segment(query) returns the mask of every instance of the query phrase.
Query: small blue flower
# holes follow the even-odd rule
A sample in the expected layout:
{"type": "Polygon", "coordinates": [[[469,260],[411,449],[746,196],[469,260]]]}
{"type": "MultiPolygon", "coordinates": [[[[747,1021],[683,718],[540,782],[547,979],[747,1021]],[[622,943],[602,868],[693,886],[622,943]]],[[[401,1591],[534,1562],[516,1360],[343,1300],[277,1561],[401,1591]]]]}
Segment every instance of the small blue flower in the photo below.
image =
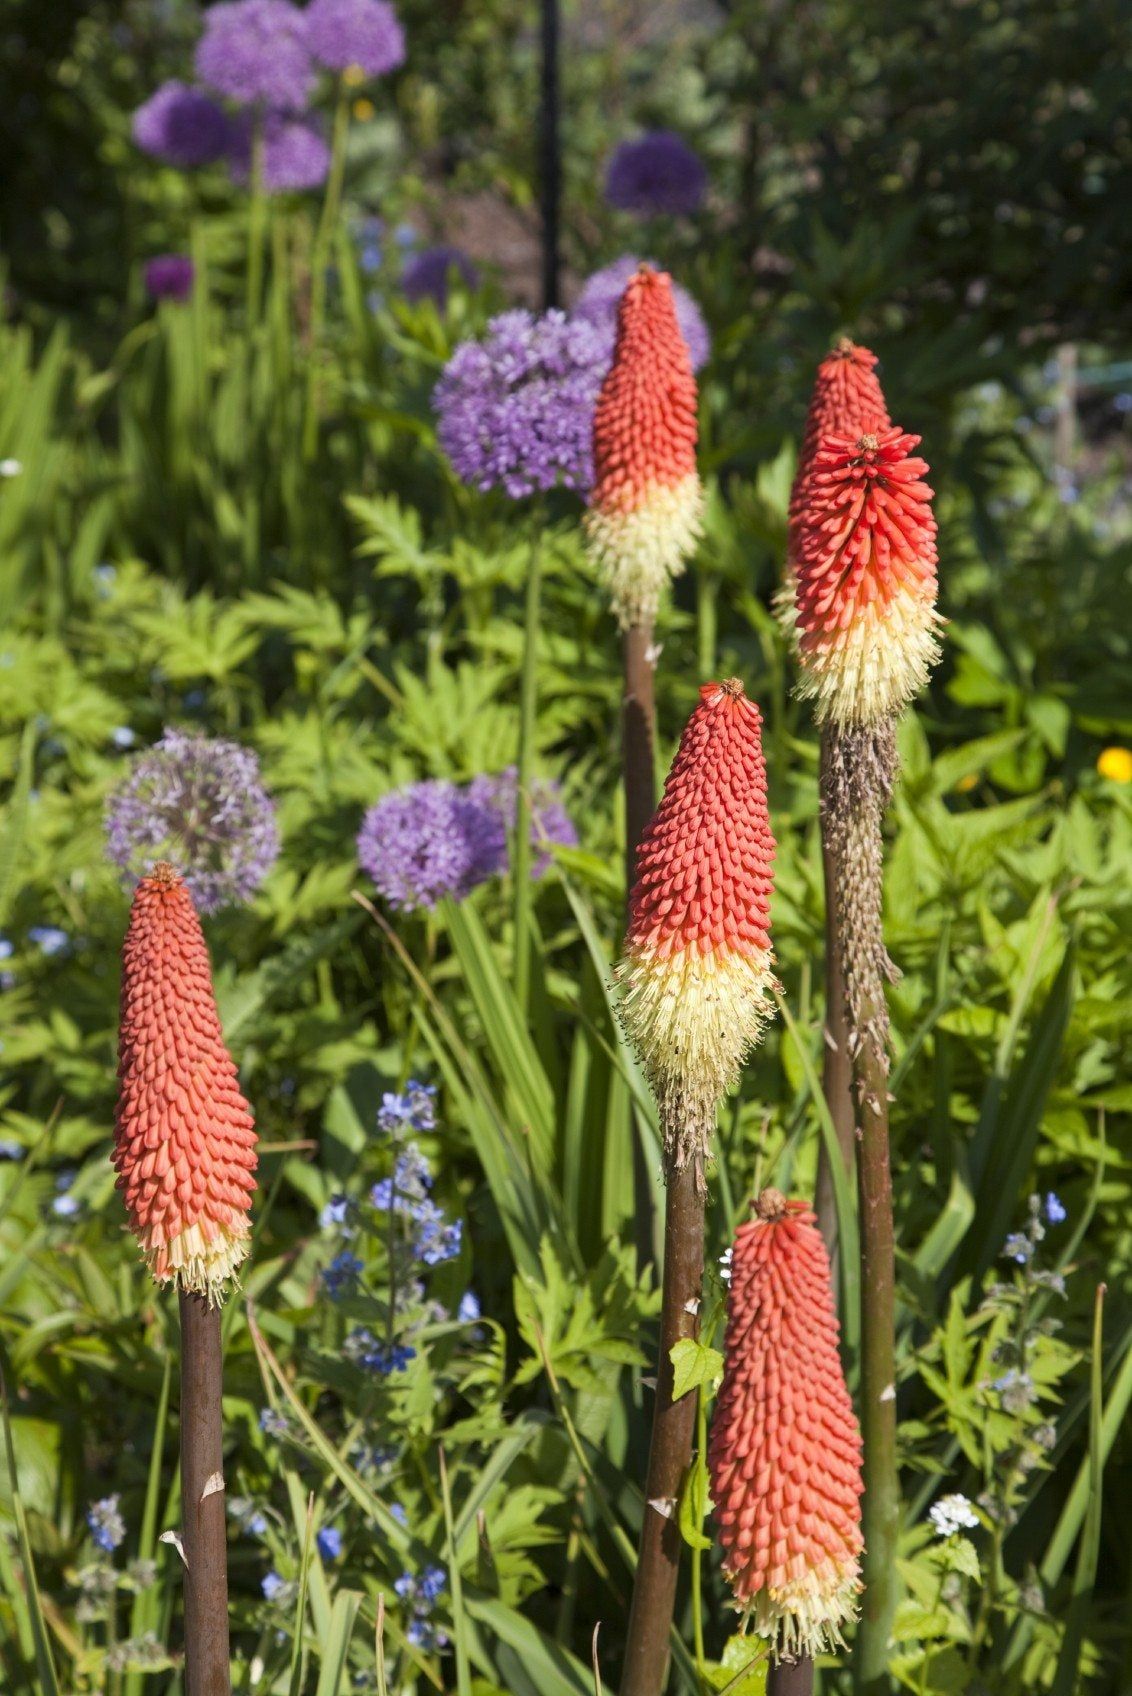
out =
{"type": "Polygon", "coordinates": [[[115,747],[122,750],[132,747],[136,741],[136,734],[133,729],[127,726],[118,726],[111,731],[111,739],[115,747]]]}
{"type": "Polygon", "coordinates": [[[343,1354],[350,1360],[366,1370],[385,1375],[404,1369],[417,1353],[414,1348],[400,1344],[379,1342],[366,1328],[355,1328],[346,1338],[343,1344],[343,1354]]]}
{"type": "Polygon", "coordinates": [[[440,1210],[430,1205],[430,1211],[420,1219],[416,1242],[416,1252],[424,1264],[431,1267],[455,1258],[459,1255],[462,1238],[462,1221],[457,1221],[446,1224],[440,1210]]]}
{"type": "Polygon", "coordinates": [[[318,1532],[316,1536],[316,1542],[319,1554],[323,1560],[336,1560],[342,1553],[342,1539],[341,1532],[334,1527],[324,1526],[318,1532]]]}
{"type": "Polygon", "coordinates": [[[11,957],[14,951],[12,942],[6,937],[0,936],[0,959],[6,959],[11,957]]]}
{"type": "Polygon", "coordinates": [[[338,1299],[341,1295],[352,1294],[356,1290],[358,1278],[363,1269],[363,1262],[349,1252],[344,1251],[338,1254],[322,1274],[325,1286],[332,1299],[338,1299]]]}
{"type": "Polygon", "coordinates": [[[320,1227],[325,1230],[343,1226],[347,1221],[352,1207],[349,1198],[343,1195],[334,1195],[321,1211],[319,1218],[320,1227]]]}
{"type": "Polygon", "coordinates": [[[271,1570],[266,1574],[261,1583],[262,1594],[266,1600],[271,1601],[277,1599],[286,1587],[285,1581],[278,1572],[271,1570]]]}
{"type": "Polygon", "coordinates": [[[259,1413],[259,1424],[261,1431],[268,1435],[280,1438],[289,1435],[290,1428],[287,1419],[271,1407],[264,1407],[259,1413]]]}
{"type": "Polygon", "coordinates": [[[47,957],[54,957],[65,951],[69,947],[70,940],[68,933],[58,927],[46,926],[36,926],[28,931],[29,940],[39,948],[47,957]]]}
{"type": "Polygon", "coordinates": [[[389,1510],[392,1517],[401,1525],[407,1525],[408,1521],[407,1511],[403,1504],[396,1502],[391,1505],[389,1510]]]}
{"type": "Polygon", "coordinates": [[[447,1586],[447,1574],[443,1568],[434,1565],[426,1567],[420,1578],[418,1589],[422,1601],[432,1606],[447,1586]]]}
{"type": "Polygon", "coordinates": [[[0,1143],[0,1160],[18,1161],[23,1158],[25,1151],[22,1145],[14,1140],[2,1139],[0,1143]]]}
{"type": "Polygon", "coordinates": [[[58,1218],[73,1218],[80,1210],[80,1205],[79,1199],[68,1193],[56,1195],[52,1202],[52,1211],[58,1218]]]}
{"type": "Polygon", "coordinates": [[[1012,1234],[1007,1238],[1002,1251],[1003,1256],[1014,1260],[1019,1264],[1026,1265],[1032,1257],[1034,1250],[1034,1245],[1026,1234],[1018,1232],[1012,1234]]]}
{"type": "Polygon", "coordinates": [[[1060,1199],[1054,1192],[1048,1192],[1045,1198],[1044,1211],[1046,1220],[1050,1225],[1062,1224],[1068,1216],[1067,1211],[1060,1199]]]}
{"type": "Polygon", "coordinates": [[[119,1547],[124,1540],[126,1533],[125,1523],[119,1510],[120,1495],[114,1494],[93,1503],[86,1513],[87,1523],[96,1546],[105,1552],[111,1553],[119,1547]]]}
{"type": "Polygon", "coordinates": [[[457,1312],[457,1318],[462,1322],[468,1323],[478,1320],[481,1316],[481,1306],[478,1298],[472,1290],[467,1290],[461,1299],[457,1312]]]}
{"type": "Polygon", "coordinates": [[[250,1535],[261,1537],[267,1532],[267,1521],[263,1514],[256,1512],[248,1519],[246,1529],[250,1535]]]}

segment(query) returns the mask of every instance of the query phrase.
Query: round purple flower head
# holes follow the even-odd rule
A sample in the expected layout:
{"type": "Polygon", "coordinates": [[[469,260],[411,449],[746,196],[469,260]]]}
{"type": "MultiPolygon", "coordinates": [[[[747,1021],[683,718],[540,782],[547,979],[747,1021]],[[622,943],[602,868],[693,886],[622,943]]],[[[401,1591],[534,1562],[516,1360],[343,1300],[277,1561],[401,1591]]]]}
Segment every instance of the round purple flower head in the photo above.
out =
{"type": "Polygon", "coordinates": [[[147,874],[159,860],[170,860],[183,875],[198,909],[204,914],[251,899],[273,865],[280,849],[274,804],[264,788],[256,754],[237,743],[166,728],[161,740],[136,760],[127,779],[108,799],[105,818],[108,857],[133,881],[147,874]]]}
{"type": "MultiPolygon", "coordinates": [[[[316,188],[325,181],[330,166],[330,151],[317,121],[293,118],[270,112],[264,120],[262,156],[263,189],[270,194],[316,188]]],[[[233,128],[229,154],[232,178],[239,184],[244,185],[250,181],[252,149],[252,125],[246,118],[233,128]]]]}
{"type": "Polygon", "coordinates": [[[278,111],[301,112],[305,110],[318,80],[306,41],[306,23],[303,13],[288,0],[221,0],[204,11],[204,30],[195,52],[195,71],[204,84],[240,105],[258,105],[278,111]]]}
{"type": "MultiPolygon", "coordinates": [[[[529,790],[530,841],[537,854],[531,868],[533,877],[542,877],[552,864],[552,856],[546,851],[549,845],[576,847],[578,843],[577,831],[562,803],[560,787],[555,781],[535,778],[529,790]]],[[[477,776],[468,786],[469,797],[495,812],[506,829],[512,829],[515,823],[518,792],[518,772],[513,766],[495,774],[477,776]]]]}
{"type": "Polygon", "coordinates": [[[592,422],[597,393],[608,362],[603,336],[593,325],[553,309],[540,317],[516,308],[490,319],[484,341],[461,343],[449,361],[434,392],[440,444],[460,479],[483,491],[500,485],[514,499],[561,484],[584,492],[592,482],[592,422]]]}
{"type": "MultiPolygon", "coordinates": [[[[611,363],[615,343],[618,307],[626,285],[639,269],[642,262],[635,255],[625,255],[590,275],[572,309],[573,316],[586,319],[599,327],[608,340],[608,359],[611,363]]],[[[689,292],[678,284],[673,284],[673,295],[677,319],[692,360],[693,369],[698,370],[708,362],[711,350],[710,334],[699,307],[689,292]]],[[[647,261],[655,269],[663,268],[647,261]]]]}
{"type": "Polygon", "coordinates": [[[429,779],[388,794],[367,811],[357,838],[358,861],[392,908],[408,912],[423,907],[431,909],[446,895],[460,901],[477,885],[501,870],[506,860],[506,834],[498,814],[450,782],[429,779]]]}
{"type": "Polygon", "coordinates": [[[406,299],[413,304],[430,297],[442,311],[447,303],[451,270],[455,270],[467,289],[474,289],[478,282],[478,271],[465,253],[458,246],[438,245],[421,250],[407,262],[402,277],[402,291],[406,299]]]}
{"type": "Polygon", "coordinates": [[[182,302],[188,299],[192,291],[195,272],[192,259],[186,255],[170,253],[156,256],[149,260],[144,267],[144,286],[149,296],[154,300],[166,299],[182,302]]]}
{"type": "Polygon", "coordinates": [[[370,78],[393,71],[405,61],[406,52],[404,32],[392,5],[386,0],[312,0],[305,12],[308,45],[316,60],[328,69],[339,72],[356,68],[370,78]]]}
{"type": "Polygon", "coordinates": [[[147,153],[181,169],[192,169],[212,162],[223,156],[228,140],[228,120],[224,112],[208,95],[177,80],[169,80],[162,84],[135,113],[132,122],[132,135],[137,146],[147,153]]]}
{"type": "Polygon", "coordinates": [[[605,189],[606,200],[616,209],[648,215],[662,213],[689,214],[699,210],[707,191],[707,172],[697,154],[673,131],[660,130],[647,133],[638,140],[620,144],[613,154],[608,168],[605,189]]]}

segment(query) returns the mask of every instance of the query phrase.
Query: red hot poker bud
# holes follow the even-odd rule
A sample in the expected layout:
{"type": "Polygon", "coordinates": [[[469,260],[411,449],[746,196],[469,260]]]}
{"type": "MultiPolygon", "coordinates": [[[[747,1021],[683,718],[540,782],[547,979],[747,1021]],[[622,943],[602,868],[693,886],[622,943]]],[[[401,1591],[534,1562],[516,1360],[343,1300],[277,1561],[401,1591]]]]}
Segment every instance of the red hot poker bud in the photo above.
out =
{"type": "Polygon", "coordinates": [[[788,529],[788,563],[792,567],[798,558],[798,536],[806,521],[814,464],[822,439],[832,434],[860,436],[868,431],[889,428],[890,421],[880,382],[876,375],[877,355],[844,337],[818,367],[807,416],[799,461],[790,497],[788,529]]]}
{"type": "Polygon", "coordinates": [[[113,1161],[130,1222],[155,1279],[221,1301],[226,1283],[247,1253],[249,1207],[257,1161],[252,1113],[239,1090],[236,1068],[225,1046],[213,992],[209,959],[200,923],[183,878],[163,862],[137,886],[124,945],[119,1044],[119,1093],[113,1161]]]}
{"type": "Polygon", "coordinates": [[[690,356],[677,321],[670,276],[643,265],[626,287],[620,303],[614,356],[596,404],[593,432],[595,480],[585,521],[590,550],[609,588],[615,612],[622,627],[653,622],[664,585],[680,571],[695,547],[701,530],[703,496],[696,463],[697,391],[690,356]]]}
{"type": "Polygon", "coordinates": [[[933,492],[923,478],[929,467],[912,453],[921,439],[891,427],[859,435],[831,435],[823,438],[815,458],[808,504],[799,533],[796,607],[801,694],[816,700],[816,718],[843,726],[876,726],[901,710],[923,686],[938,655],[936,526],[930,504],[933,492]]]}
{"type": "Polygon", "coordinates": [[[741,682],[703,685],[666,783],[663,798],[639,846],[626,942],[619,975],[626,988],[621,1014],[662,1110],[668,1164],[680,1169],[691,1159],[700,1164],[708,1149],[718,1100],[735,1081],[749,1049],[758,1040],[770,1010],[767,992],[773,981],[769,913],[775,845],[769,822],[759,709],[744,694],[741,682]]]}
{"type": "Polygon", "coordinates": [[[860,1554],[861,1438],[841,1367],[827,1253],[808,1205],[767,1189],[757,1199],[754,1218],[738,1229],[732,1256],[723,1381],[713,1416],[709,1448],[711,1490],[727,1576],[738,1607],[770,1641],[773,1657],[813,1656],[840,1644],[843,1625],[856,1614],[860,1554]]]}

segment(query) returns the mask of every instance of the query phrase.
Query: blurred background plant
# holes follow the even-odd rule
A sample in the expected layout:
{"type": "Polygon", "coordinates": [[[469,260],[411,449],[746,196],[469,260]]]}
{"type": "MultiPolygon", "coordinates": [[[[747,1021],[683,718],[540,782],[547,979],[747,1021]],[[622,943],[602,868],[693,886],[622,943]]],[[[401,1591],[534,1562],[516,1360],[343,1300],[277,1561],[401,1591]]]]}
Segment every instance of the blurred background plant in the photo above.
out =
{"type": "MultiPolygon", "coordinates": [[[[176,1450],[168,1305],[154,1296],[123,1230],[109,1166],[118,954],[129,897],[105,852],[103,808],[167,727],[242,743],[256,753],[282,847],[252,899],[207,919],[225,1027],[264,1140],[248,1298],[226,1312],[234,1643],[241,1689],[585,1696],[594,1623],[602,1678],[616,1688],[647,1434],[656,1290],[634,1255],[633,1138],[659,1181],[655,1113],[607,1001],[624,904],[617,635],[584,559],[576,494],[552,492],[541,512],[462,487],[438,450],[431,394],[450,353],[504,306],[538,302],[534,20],[511,0],[399,9],[406,63],[349,91],[336,204],[328,182],[264,197],[262,311],[247,321],[251,197],[219,160],[188,173],[157,163],[130,139],[134,113],[168,78],[191,79],[201,13],[178,0],[73,6],[2,0],[4,318],[0,332],[0,1335],[13,1469],[0,1462],[0,1655],[11,1696],[59,1689],[177,1692],[176,1450]],[[527,1015],[513,996],[511,864],[495,833],[492,869],[395,911],[355,842],[368,809],[414,783],[504,794],[520,748],[524,592],[535,533],[543,536],[533,768],[572,822],[531,839],[553,862],[534,891],[527,1015]]],[[[905,976],[892,995],[900,1308],[898,1405],[907,1514],[894,1679],[911,1691],[1123,1689],[1131,1662],[1128,1550],[1099,1493],[1120,1502],[1132,1462],[1120,1424],[1132,1392],[1128,1082],[1120,1067],[1132,1005],[1132,711],[1128,702],[1132,372],[1127,249],[1117,230],[1132,168],[1127,33],[1106,5],[959,7],[925,20],[889,5],[751,6],[577,6],[564,17],[565,298],[630,249],[671,267],[711,332],[700,380],[708,538],[659,624],[658,713],[662,770],[703,677],[737,673],[762,707],[779,862],[773,927],[788,1009],[721,1123],[709,1239],[717,1256],[758,1187],[812,1188],[819,1129],[821,911],[814,731],[790,697],[787,656],[769,604],[780,572],[794,447],[816,361],[842,330],[877,347],[893,414],[924,436],[938,498],[946,661],[903,736],[886,887],[888,945],[905,976]],[[706,196],[691,212],[610,207],[604,184],[617,147],[674,129],[705,165],[706,196]]],[[[761,1690],[702,1534],[706,1487],[697,1461],[680,1512],[695,1557],[680,1596],[673,1688],[761,1690]]],[[[706,1408],[714,1375],[711,1321],[685,1379],[706,1408]]],[[[842,1261],[846,1358],[853,1377],[859,1308],[842,1261]]],[[[845,1669],[820,1666],[822,1690],[850,1688],[845,1669]]]]}

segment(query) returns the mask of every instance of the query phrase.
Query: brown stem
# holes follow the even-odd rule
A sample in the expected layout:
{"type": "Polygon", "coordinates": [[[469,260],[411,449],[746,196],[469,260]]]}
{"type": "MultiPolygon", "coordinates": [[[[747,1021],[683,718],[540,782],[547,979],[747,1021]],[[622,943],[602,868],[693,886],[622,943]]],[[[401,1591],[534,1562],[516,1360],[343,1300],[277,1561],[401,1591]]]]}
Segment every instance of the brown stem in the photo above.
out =
{"type": "Polygon", "coordinates": [[[858,1176],[861,1252],[861,1287],[869,1296],[862,1302],[860,1392],[865,1488],[862,1506],[862,1530],[864,1539],[862,1619],[856,1643],[860,1691],[887,1691],[888,1643],[898,1595],[895,1562],[900,1506],[896,1451],[895,1346],[895,1263],[888,1113],[888,1059],[874,1028],[864,1034],[853,1068],[860,1129],[858,1176]]]}
{"type": "MultiPolygon", "coordinates": [[[[623,637],[623,669],[622,746],[626,833],[626,890],[631,890],[635,877],[636,850],[656,808],[655,747],[654,666],[651,658],[653,633],[651,625],[631,625],[623,637]]],[[[634,1110],[630,1104],[630,1136],[633,1166],[634,1226],[638,1265],[642,1270],[655,1262],[655,1214],[645,1151],[634,1121],[634,1110]]]]}
{"type": "Polygon", "coordinates": [[[185,1674],[186,1696],[231,1696],[228,1625],[226,1517],[223,1470],[221,1314],[200,1295],[180,1294],[181,1345],[181,1451],[182,1533],[184,1556],[185,1674]]]}
{"type": "Polygon", "coordinates": [[[666,1199],[663,1288],[656,1398],[645,1495],[646,1501],[628,1627],[620,1696],[661,1696],[667,1679],[670,1629],[673,1618],[682,1541],[676,1516],[681,1487],[692,1458],[697,1402],[694,1392],[672,1401],[673,1377],[671,1350],[679,1339],[697,1337],[703,1278],[706,1200],[697,1162],[689,1161],[682,1169],[669,1171],[666,1199]]]}
{"type": "MultiPolygon", "coordinates": [[[[823,821],[822,854],[825,907],[825,1003],[822,1086],[847,1174],[852,1176],[856,1157],[856,1130],[852,1091],[852,1066],[849,1050],[844,978],[837,934],[836,875],[834,847],[823,821]]],[[[819,1150],[814,1212],[829,1255],[833,1277],[837,1277],[838,1228],[832,1173],[824,1141],[819,1150]]],[[[821,741],[821,768],[823,788],[830,757],[830,732],[823,730],[821,741]]]]}
{"type": "Polygon", "coordinates": [[[767,1696],[812,1696],[814,1681],[812,1660],[807,1656],[794,1661],[783,1661],[768,1670],[766,1685],[767,1696]]]}
{"type": "Polygon", "coordinates": [[[897,976],[884,948],[882,918],[883,876],[882,822],[897,767],[893,729],[886,726],[833,730],[828,741],[822,779],[822,818],[833,861],[838,945],[843,973],[856,1128],[862,1302],[860,1388],[864,1491],[861,1516],[864,1541],[862,1614],[855,1645],[855,1688],[860,1696],[876,1696],[889,1689],[888,1664],[889,1641],[898,1593],[896,1558],[900,1503],[896,1448],[895,1358],[895,1265],[889,1137],[887,983],[897,976]]]}

